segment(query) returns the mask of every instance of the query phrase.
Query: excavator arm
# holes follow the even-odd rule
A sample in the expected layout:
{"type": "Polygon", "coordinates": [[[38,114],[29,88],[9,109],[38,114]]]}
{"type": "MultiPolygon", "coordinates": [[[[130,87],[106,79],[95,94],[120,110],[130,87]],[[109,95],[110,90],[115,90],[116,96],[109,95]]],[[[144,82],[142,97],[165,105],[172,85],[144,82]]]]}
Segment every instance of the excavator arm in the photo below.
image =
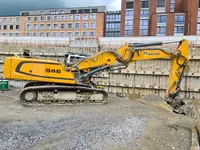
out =
{"type": "Polygon", "coordinates": [[[79,75],[79,79],[84,81],[85,80],[89,78],[93,75],[99,72],[112,69],[116,67],[121,67],[125,68],[135,61],[147,60],[160,59],[170,59],[171,61],[171,67],[169,75],[167,88],[166,93],[166,99],[167,103],[171,105],[177,113],[183,113],[183,111],[182,110],[178,110],[178,108],[184,105],[183,99],[179,96],[180,89],[180,85],[183,77],[184,72],[188,62],[188,42],[187,40],[183,40],[179,42],[179,45],[176,50],[166,50],[158,48],[152,49],[147,48],[145,47],[152,46],[156,46],[166,44],[170,44],[168,43],[163,43],[159,42],[155,43],[139,44],[128,44],[124,46],[117,51],[104,51],[100,52],[93,56],[85,59],[79,63],[75,65],[74,66],[72,70],[80,73],[79,75]]]}

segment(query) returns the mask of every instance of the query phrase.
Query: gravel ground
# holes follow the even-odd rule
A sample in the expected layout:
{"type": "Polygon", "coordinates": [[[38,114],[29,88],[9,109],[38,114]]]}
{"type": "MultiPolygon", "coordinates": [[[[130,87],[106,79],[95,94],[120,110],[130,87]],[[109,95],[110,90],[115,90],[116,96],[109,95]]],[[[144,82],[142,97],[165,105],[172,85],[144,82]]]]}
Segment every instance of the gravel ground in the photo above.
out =
{"type": "MultiPolygon", "coordinates": [[[[176,115],[165,110],[142,102],[120,98],[114,95],[109,95],[110,104],[104,105],[76,106],[56,106],[34,107],[24,107],[19,104],[18,95],[20,90],[8,91],[0,94],[0,149],[3,150],[30,149],[41,150],[46,149],[65,150],[156,150],[170,150],[174,149],[179,150],[188,150],[191,143],[190,138],[190,128],[194,126],[194,121],[184,116],[176,115]]],[[[159,102],[159,98],[154,100],[159,102]]]]}
{"type": "Polygon", "coordinates": [[[38,143],[51,137],[56,134],[61,133],[65,134],[65,141],[61,145],[57,145],[54,149],[94,149],[95,145],[103,150],[110,145],[119,145],[127,149],[131,149],[137,146],[133,139],[138,139],[142,135],[144,126],[144,122],[148,119],[143,117],[141,118],[132,116],[128,116],[122,119],[120,116],[115,117],[103,116],[96,114],[89,114],[77,114],[70,117],[62,118],[50,121],[39,121],[35,123],[29,123],[23,122],[11,124],[5,121],[0,121],[0,126],[1,130],[0,135],[0,149],[19,149],[27,149],[38,143]],[[109,141],[109,143],[106,142],[109,141]]]}

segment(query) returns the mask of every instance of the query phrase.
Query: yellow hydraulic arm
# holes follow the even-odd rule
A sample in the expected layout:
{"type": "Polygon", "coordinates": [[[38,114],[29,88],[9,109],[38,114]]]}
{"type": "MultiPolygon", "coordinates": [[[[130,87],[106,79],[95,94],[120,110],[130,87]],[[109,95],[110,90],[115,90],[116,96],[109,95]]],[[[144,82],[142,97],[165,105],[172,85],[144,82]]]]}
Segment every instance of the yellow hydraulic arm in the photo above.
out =
{"type": "MultiPolygon", "coordinates": [[[[103,70],[106,70],[121,66],[124,66],[125,68],[131,64],[132,62],[142,60],[165,59],[170,59],[172,60],[171,64],[171,68],[169,76],[167,89],[166,92],[166,101],[175,108],[184,105],[183,100],[180,98],[179,93],[180,89],[180,85],[184,72],[186,65],[187,67],[188,59],[188,42],[187,40],[183,40],[179,42],[179,45],[176,50],[172,50],[156,49],[158,48],[152,49],[148,49],[144,47],[151,46],[153,46],[165,44],[169,44],[170,43],[165,43],[157,42],[159,43],[137,44],[128,44],[124,46],[117,51],[108,51],[100,52],[93,56],[85,59],[76,65],[73,69],[75,71],[84,72],[86,72],[81,74],[80,79],[83,79],[103,70]],[[117,61],[118,65],[115,65],[117,61]]],[[[170,42],[173,43],[175,42],[170,42]]]]}

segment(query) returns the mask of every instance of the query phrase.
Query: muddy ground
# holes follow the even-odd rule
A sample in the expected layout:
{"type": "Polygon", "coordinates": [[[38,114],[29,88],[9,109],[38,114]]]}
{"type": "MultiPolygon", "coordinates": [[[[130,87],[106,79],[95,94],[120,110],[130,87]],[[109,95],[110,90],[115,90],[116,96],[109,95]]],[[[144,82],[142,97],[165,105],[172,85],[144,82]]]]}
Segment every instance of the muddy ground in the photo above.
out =
{"type": "MultiPolygon", "coordinates": [[[[175,114],[160,107],[155,106],[151,103],[147,103],[133,99],[123,98],[118,97],[112,94],[109,95],[109,104],[103,105],[63,106],[56,106],[24,107],[19,104],[18,95],[20,90],[16,89],[11,91],[0,93],[0,150],[23,149],[42,149],[65,149],[70,150],[74,149],[103,150],[189,150],[191,145],[191,129],[195,124],[194,120],[185,116],[175,114]]],[[[155,98],[155,102],[164,103],[161,99],[155,98]]],[[[145,99],[148,101],[153,101],[151,96],[151,100],[145,99]]]]}

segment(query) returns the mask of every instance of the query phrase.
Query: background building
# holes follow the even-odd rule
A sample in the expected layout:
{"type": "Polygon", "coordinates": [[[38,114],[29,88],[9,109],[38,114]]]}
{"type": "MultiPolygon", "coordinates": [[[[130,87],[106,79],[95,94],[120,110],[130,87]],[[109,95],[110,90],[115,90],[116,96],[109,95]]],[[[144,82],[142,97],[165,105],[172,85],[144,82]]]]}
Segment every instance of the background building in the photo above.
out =
{"type": "Polygon", "coordinates": [[[121,11],[110,11],[106,12],[105,16],[105,20],[104,35],[106,37],[120,37],[120,31],[121,15],[121,11]]]}
{"type": "Polygon", "coordinates": [[[20,34],[22,33],[20,32],[24,30],[23,26],[21,26],[21,23],[23,23],[23,19],[21,18],[19,17],[21,16],[2,16],[4,17],[0,17],[0,36],[21,36],[24,34],[20,34]]]}
{"type": "Polygon", "coordinates": [[[106,10],[106,6],[99,6],[97,7],[87,7],[73,8],[55,9],[43,10],[21,11],[20,14],[22,17],[26,16],[26,25],[25,36],[48,36],[59,37],[57,36],[64,37],[95,37],[93,36],[101,37],[103,36],[104,28],[104,15],[106,10]]]}
{"type": "MultiPolygon", "coordinates": [[[[195,35],[200,32],[200,19],[196,16],[198,16],[198,12],[199,0],[122,0],[121,21],[121,36],[162,36],[179,35],[177,36],[186,35],[195,35]],[[199,23],[197,24],[197,19],[199,23]]],[[[199,15],[200,18],[200,12],[199,15]]]]}

